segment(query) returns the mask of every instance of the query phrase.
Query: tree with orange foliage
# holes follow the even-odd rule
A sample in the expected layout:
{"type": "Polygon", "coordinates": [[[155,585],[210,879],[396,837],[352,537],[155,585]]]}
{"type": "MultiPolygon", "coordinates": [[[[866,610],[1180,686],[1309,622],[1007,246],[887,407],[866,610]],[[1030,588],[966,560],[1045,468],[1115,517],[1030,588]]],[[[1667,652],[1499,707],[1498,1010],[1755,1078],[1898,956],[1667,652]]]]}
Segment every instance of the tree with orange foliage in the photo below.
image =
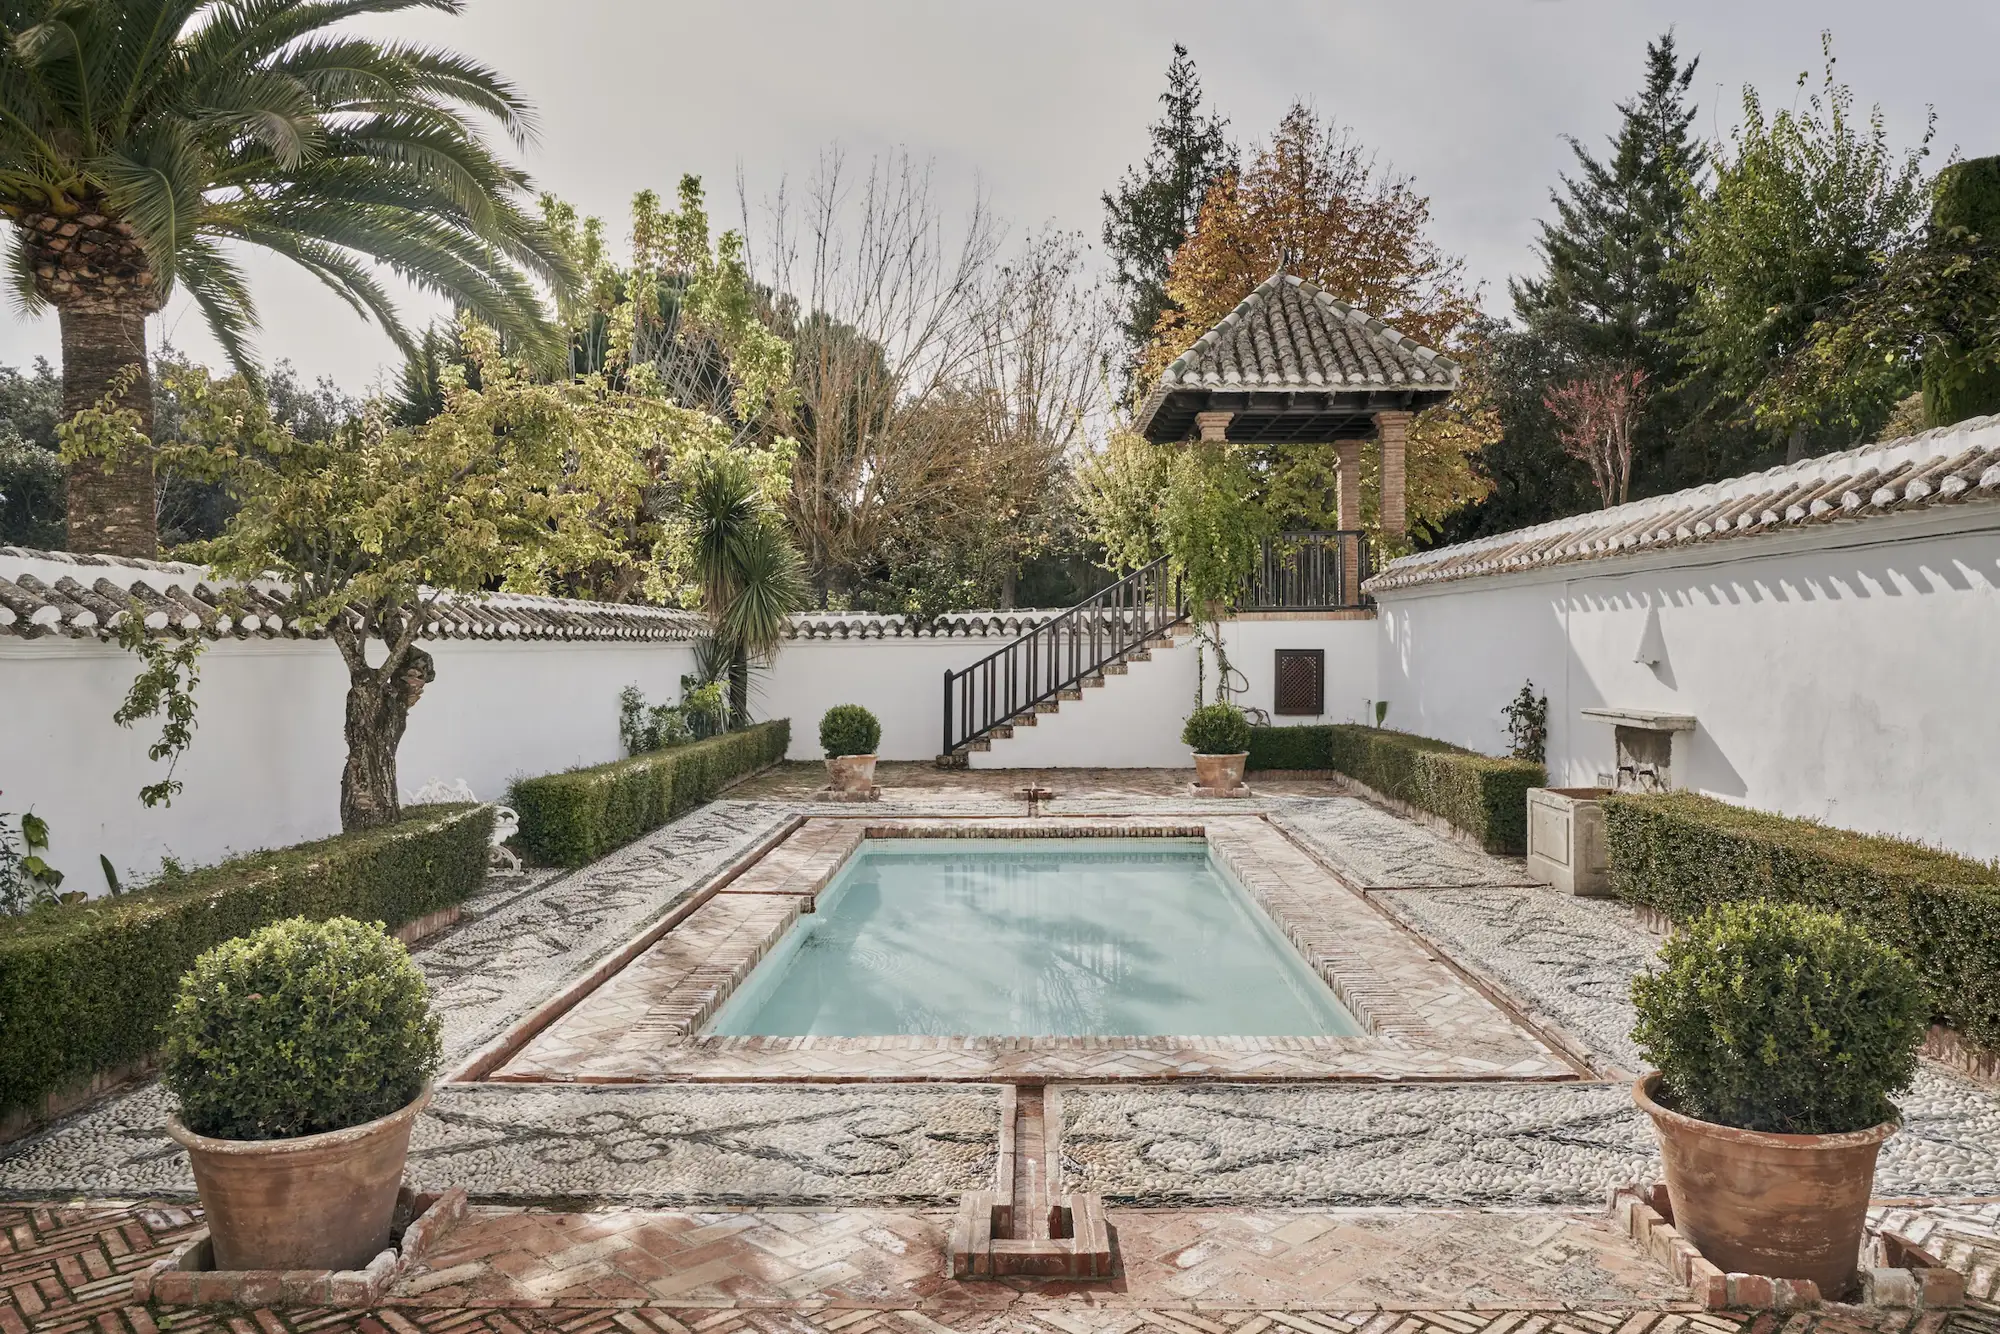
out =
{"type": "MultiPolygon", "coordinates": [[[[1172,304],[1161,317],[1143,371],[1148,382],[1280,267],[1311,281],[1421,343],[1463,359],[1477,360],[1461,333],[1478,315],[1476,292],[1467,286],[1463,261],[1447,254],[1428,236],[1429,200],[1360,144],[1349,130],[1300,102],[1287,113],[1269,142],[1258,147],[1247,167],[1217,179],[1203,204],[1193,233],[1175,256],[1165,287],[1172,304]]],[[[1450,509],[1481,498],[1491,486],[1470,463],[1470,455],[1498,436],[1497,418],[1479,397],[1482,378],[1473,373],[1453,401],[1422,413],[1413,421],[1409,437],[1408,513],[1413,528],[1432,529],[1450,509]]],[[[1280,523],[1332,526],[1324,497],[1330,497],[1331,451],[1319,446],[1285,446],[1270,458],[1267,497],[1280,523]]]]}

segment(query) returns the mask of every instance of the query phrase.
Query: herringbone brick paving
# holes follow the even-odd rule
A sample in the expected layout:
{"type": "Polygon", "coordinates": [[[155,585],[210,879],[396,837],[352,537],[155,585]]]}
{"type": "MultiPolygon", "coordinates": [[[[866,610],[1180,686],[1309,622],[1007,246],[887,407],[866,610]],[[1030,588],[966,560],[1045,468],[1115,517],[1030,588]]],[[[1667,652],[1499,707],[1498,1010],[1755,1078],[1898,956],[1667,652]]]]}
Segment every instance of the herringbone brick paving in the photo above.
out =
{"type": "MultiPolygon", "coordinates": [[[[1126,1212],[1118,1218],[1129,1273],[1115,1284],[953,1284],[938,1275],[935,1247],[941,1216],[883,1211],[693,1215],[687,1213],[566,1215],[490,1210],[453,1239],[410,1289],[460,1268],[455,1281],[394,1295],[391,1305],[371,1312],[146,1308],[129,1302],[129,1276],[187,1237],[199,1223],[195,1211],[165,1205],[91,1203],[0,1206],[0,1334],[599,1334],[1229,1334],[2000,1334],[2000,1318],[1990,1309],[1916,1316],[1839,1309],[1785,1317],[1701,1313],[1664,1304],[1570,1304],[1549,1300],[1391,1301],[1343,1304],[1297,1299],[1324,1283],[1300,1257],[1352,1221],[1326,1214],[1296,1213],[1274,1227],[1221,1211],[1126,1212]],[[1225,1273],[1246,1274],[1242,1258],[1289,1229],[1267,1262],[1260,1299],[1232,1294],[1225,1273]],[[764,1275],[782,1291],[732,1297],[717,1262],[744,1278],[748,1253],[761,1248],[769,1259],[764,1275]],[[610,1275],[654,1272],[661,1292],[622,1298],[588,1295],[610,1275]],[[482,1265],[498,1296],[480,1300],[466,1281],[482,1265]],[[522,1291],[545,1275],[588,1277],[551,1283],[538,1298],[522,1291]],[[762,1248],[744,1241],[761,1230],[762,1248]],[[867,1257],[897,1256],[894,1266],[867,1257]]],[[[1419,1267],[1438,1258],[1420,1243],[1403,1249],[1400,1269],[1411,1282],[1448,1285],[1464,1277],[1419,1267]]],[[[1511,1223],[1517,1243],[1549,1230],[1557,1219],[1520,1215],[1511,1223]]]]}

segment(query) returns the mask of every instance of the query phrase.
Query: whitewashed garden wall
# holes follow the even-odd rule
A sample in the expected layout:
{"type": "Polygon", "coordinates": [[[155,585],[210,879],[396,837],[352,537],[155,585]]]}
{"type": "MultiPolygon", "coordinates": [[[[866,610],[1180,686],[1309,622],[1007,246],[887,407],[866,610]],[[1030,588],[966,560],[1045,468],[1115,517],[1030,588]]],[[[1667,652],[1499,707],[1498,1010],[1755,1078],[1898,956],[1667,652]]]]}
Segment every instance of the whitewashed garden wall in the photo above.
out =
{"type": "Polygon", "coordinates": [[[1394,564],[1372,585],[1379,605],[1380,680],[1392,725],[1491,753],[1506,747],[1501,708],[1528,678],[1549,697],[1551,777],[1560,784],[1590,785],[1615,767],[1612,726],[1582,716],[1588,708],[1640,709],[1695,716],[1695,730],[1674,739],[1674,785],[1751,806],[1859,830],[1911,837],[1984,859],[2000,855],[2000,505],[2000,421],[1987,421],[1755,476],[1394,564]]]}
{"type": "MultiPolygon", "coordinates": [[[[175,773],[187,786],[169,808],[145,809],[136,792],[164,772],[145,755],[158,721],[123,730],[110,719],[138,667],[135,658],[114,646],[93,641],[0,639],[0,699],[5,718],[0,749],[0,811],[33,807],[52,824],[52,861],[86,889],[100,886],[96,857],[103,852],[127,876],[151,873],[168,853],[196,865],[239,851],[290,844],[336,833],[346,670],[325,641],[221,641],[202,655],[197,737],[175,773]]],[[[637,682],[654,700],[678,698],[680,674],[693,668],[688,644],[443,642],[429,644],[438,677],[412,712],[400,755],[401,787],[410,792],[434,778],[462,779],[483,799],[500,799],[510,779],[619,758],[616,695],[623,685],[637,682]]]]}

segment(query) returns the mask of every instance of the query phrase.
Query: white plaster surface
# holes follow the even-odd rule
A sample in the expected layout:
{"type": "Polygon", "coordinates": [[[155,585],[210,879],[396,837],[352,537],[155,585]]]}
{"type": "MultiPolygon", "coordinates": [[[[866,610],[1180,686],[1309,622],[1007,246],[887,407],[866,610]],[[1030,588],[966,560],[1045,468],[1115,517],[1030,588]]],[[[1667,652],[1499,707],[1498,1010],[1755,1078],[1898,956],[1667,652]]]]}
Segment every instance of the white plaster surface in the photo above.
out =
{"type": "Polygon", "coordinates": [[[1502,707],[1528,678],[1549,697],[1552,780],[1585,785],[1614,768],[1612,727],[1580,716],[1590,707],[1636,708],[1693,714],[1698,727],[1673,743],[1675,784],[1721,798],[1859,830],[1911,837],[1981,858],[2000,856],[2000,710],[1989,706],[1994,663],[2000,660],[2000,534],[1989,511],[1965,509],[1943,516],[1917,516],[1655,556],[1579,563],[1530,575],[1483,578],[1380,595],[1379,669],[1391,725],[1493,753],[1505,749],[1502,707]]]}
{"type": "MultiPolygon", "coordinates": [[[[305,841],[337,832],[338,783],[345,752],[342,728],[346,673],[332,645],[318,641],[220,641],[200,658],[196,735],[174,774],[186,786],[170,807],[144,808],[136,794],[166,772],[146,755],[161,726],[158,718],[120,729],[111,718],[137,670],[137,660],[112,644],[54,638],[32,641],[0,639],[0,695],[9,716],[0,735],[0,811],[33,809],[51,823],[50,860],[81,888],[102,892],[97,855],[108,855],[126,881],[155,872],[164,854],[201,864],[238,852],[305,841]]],[[[464,779],[481,799],[501,799],[510,779],[619,758],[616,693],[635,683],[654,701],[677,699],[680,675],[693,669],[692,649],[683,643],[493,643],[447,640],[427,642],[438,676],[413,710],[398,760],[401,786],[407,794],[434,778],[464,779]]]]}

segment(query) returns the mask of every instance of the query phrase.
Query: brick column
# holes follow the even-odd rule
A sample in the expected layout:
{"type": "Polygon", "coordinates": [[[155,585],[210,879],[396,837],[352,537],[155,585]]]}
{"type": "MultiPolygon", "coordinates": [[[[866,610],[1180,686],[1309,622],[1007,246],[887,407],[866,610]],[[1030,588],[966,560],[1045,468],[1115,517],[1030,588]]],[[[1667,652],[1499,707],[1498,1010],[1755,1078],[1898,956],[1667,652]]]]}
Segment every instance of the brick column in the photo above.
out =
{"type": "Polygon", "coordinates": [[[1383,533],[1401,536],[1406,530],[1406,436],[1411,413],[1398,411],[1375,413],[1375,422],[1381,447],[1381,476],[1380,519],[1383,533]]]}
{"type": "MultiPolygon", "coordinates": [[[[1360,469],[1361,441],[1347,440],[1334,445],[1338,460],[1337,482],[1338,525],[1341,530],[1359,530],[1363,525],[1361,500],[1360,469]]],[[[1352,606],[1359,604],[1359,580],[1358,542],[1342,537],[1340,545],[1342,559],[1341,576],[1341,597],[1343,605],[1352,606]]]]}
{"type": "Polygon", "coordinates": [[[1227,429],[1236,414],[1232,411],[1206,411],[1195,414],[1195,421],[1201,441],[1207,443],[1225,443],[1227,429]]]}

